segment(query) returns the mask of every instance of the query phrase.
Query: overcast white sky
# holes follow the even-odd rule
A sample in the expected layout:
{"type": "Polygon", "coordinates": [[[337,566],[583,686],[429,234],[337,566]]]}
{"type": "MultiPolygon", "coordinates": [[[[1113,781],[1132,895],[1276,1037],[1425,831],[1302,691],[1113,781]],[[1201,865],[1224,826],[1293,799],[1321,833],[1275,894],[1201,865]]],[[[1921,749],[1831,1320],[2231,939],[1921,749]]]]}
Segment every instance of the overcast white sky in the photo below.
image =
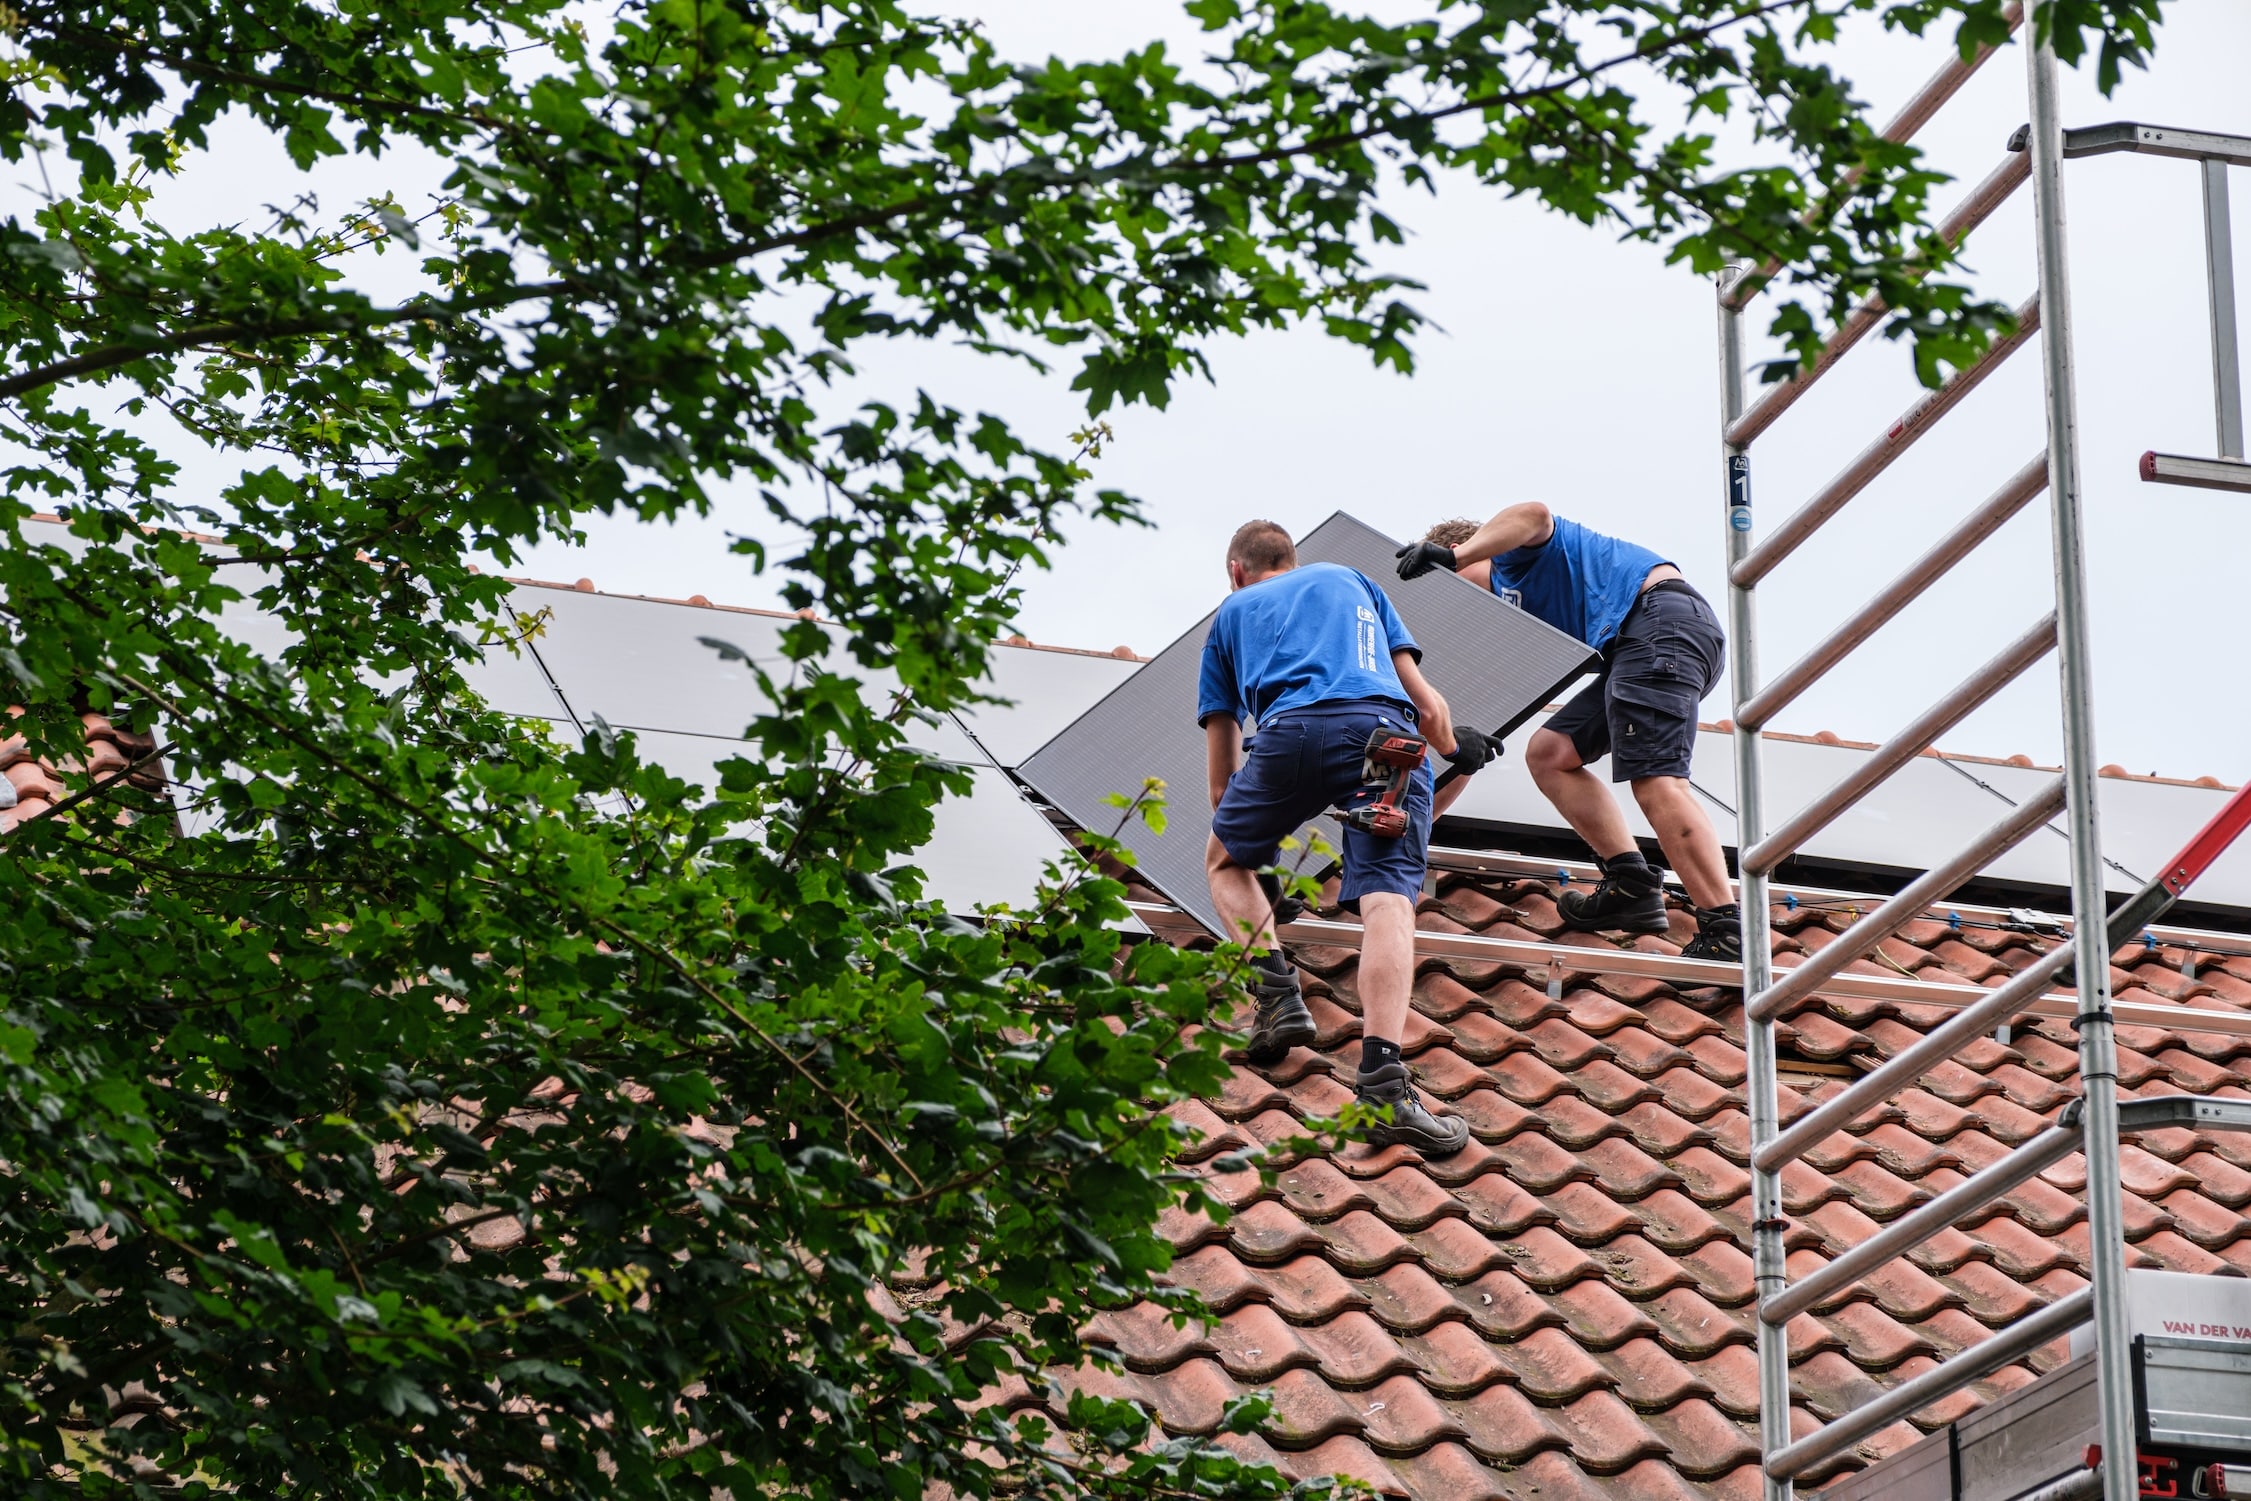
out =
{"type": "MultiPolygon", "coordinates": [[[[1028,589],[1022,629],[1044,643],[1153,652],[1197,621],[1224,588],[1218,555],[1240,520],[1267,515],[1301,532],[1341,508],[1405,538],[1435,519],[1530,498],[1668,553],[1716,601],[1723,548],[1713,301],[1709,285],[1638,247],[1463,183],[1434,199],[1407,195],[1391,210],[1413,233],[1389,265],[1429,286],[1414,302],[1446,331],[1425,337],[1415,377],[1386,374],[1310,329],[1215,348],[1216,384],[1184,387],[1168,410],[1112,413],[1119,439],[1097,467],[1098,481],[1141,496],[1156,529],[1128,534],[1085,526],[1028,589]]],[[[2120,154],[2072,164],[2067,188],[2094,595],[2100,754],[2137,772],[2251,778],[2251,694],[2245,694],[2243,561],[2251,555],[2251,498],[2140,483],[2134,461],[2143,450],[2214,451],[2199,200],[2193,163],[2120,154]]],[[[1776,671],[2042,447],[2039,360],[2026,350],[1762,589],[1763,662],[1776,671]]],[[[1776,726],[1881,739],[2040,615],[2051,592],[2047,512],[2038,503],[1776,726]]],[[[2127,119],[2250,134],[2251,9],[2233,0],[2175,0],[2150,75],[2134,75],[2106,102],[2087,78],[2069,77],[2067,124],[2127,119]]],[[[1871,340],[1754,449],[1756,501],[1766,525],[1796,505],[1918,396],[1904,350],[1871,340]]],[[[601,588],[763,603],[768,592],[717,551],[725,531],[759,524],[745,513],[671,528],[597,524],[590,549],[545,548],[526,566],[541,577],[592,577],[601,588]]],[[[1181,50],[1197,42],[1173,0],[987,0],[971,7],[1010,52],[1090,57],[1166,36],[1181,50]]],[[[1999,162],[2007,135],[2025,116],[2022,50],[2012,46],[1992,61],[1923,138],[1935,161],[1967,185],[1999,162]]],[[[2057,757],[2055,674],[2043,665],[1941,742],[1951,751],[2057,757]]],[[[1839,63],[1884,118],[1943,60],[1936,43],[1864,35],[1839,63]]],[[[969,391],[1036,437],[1058,443],[1080,414],[1064,387],[989,364],[969,391]]],[[[1987,292],[2016,303],[2035,288],[2028,191],[1973,240],[1971,259],[1987,292]]],[[[2240,248],[2251,238],[2251,173],[2235,172],[2240,248]]],[[[1724,686],[1705,713],[1726,713],[1724,686]]]]}
{"type": "MultiPolygon", "coordinates": [[[[1169,410],[1112,412],[1118,439],[1096,467],[1097,482],[1139,495],[1156,527],[1129,533],[1083,525],[1028,588],[1021,628],[1039,642],[1152,653],[1195,623],[1219,598],[1223,540],[1243,519],[1266,515],[1302,532],[1342,508],[1404,539],[1434,520],[1531,498],[1667,553],[1717,601],[1723,545],[1712,288],[1658,255],[1462,182],[1386,206],[1411,234],[1385,266],[1428,285],[1411,300],[1444,329],[1426,334],[1414,378],[1373,370],[1362,355],[1307,328],[1213,347],[1214,384],[1181,387],[1169,410]]],[[[2143,450],[2214,451],[2197,168],[2188,162],[2119,155],[2072,163],[2067,179],[2097,650],[2096,686],[2101,756],[2139,772],[2251,779],[2251,694],[2244,693],[2244,560],[2251,555],[2251,497],[2141,484],[2134,461],[2143,450]]],[[[2000,372],[1761,589],[1762,661],[1782,667],[2042,447],[2039,360],[2029,349],[2000,372]]],[[[1776,726],[1881,739],[2038,617],[2051,595],[2045,502],[2033,507],[1776,726]]],[[[2067,124],[2127,119],[2251,135],[2251,7],[2238,0],[2172,0],[2155,67],[2104,101],[2085,77],[2067,77],[2067,124]]],[[[540,547],[515,571],[626,592],[773,604],[775,585],[724,551],[728,535],[768,524],[748,498],[707,519],[660,527],[594,520],[586,548],[540,547]]],[[[1758,515],[1770,527],[1919,395],[1902,349],[1871,340],[1753,450],[1758,515]]],[[[1006,363],[900,343],[862,351],[870,386],[903,400],[923,381],[955,404],[1001,413],[1030,438],[1059,449],[1084,413],[1065,386],[1006,363]]],[[[1177,0],[965,0],[1009,54],[1103,56],[1164,36],[1182,56],[1200,51],[1177,0]]],[[[2025,118],[2023,54],[2012,45],[1986,67],[1921,141],[1962,184],[1938,194],[1941,209],[2000,160],[2008,133],[2025,118]]],[[[237,205],[194,169],[159,194],[162,217],[247,217],[296,190],[272,143],[231,130],[219,153],[237,205]]],[[[1948,751],[2057,757],[2054,672],[2043,665],[1941,742],[1948,751]]],[[[1853,37],[1838,62],[1883,119],[1941,63],[1942,45],[1868,32],[1853,37]]],[[[2034,290],[2029,192],[2022,192],[1970,244],[1982,290],[2015,303],[2034,290]]],[[[328,208],[390,187],[412,208],[437,177],[398,157],[327,164],[316,177],[328,208]]],[[[2236,171],[2239,276],[2251,287],[2251,173],[2236,171]]],[[[411,264],[396,256],[353,268],[373,292],[411,264]]],[[[1726,713],[1724,686],[1705,706],[1709,718],[1726,713]]]]}

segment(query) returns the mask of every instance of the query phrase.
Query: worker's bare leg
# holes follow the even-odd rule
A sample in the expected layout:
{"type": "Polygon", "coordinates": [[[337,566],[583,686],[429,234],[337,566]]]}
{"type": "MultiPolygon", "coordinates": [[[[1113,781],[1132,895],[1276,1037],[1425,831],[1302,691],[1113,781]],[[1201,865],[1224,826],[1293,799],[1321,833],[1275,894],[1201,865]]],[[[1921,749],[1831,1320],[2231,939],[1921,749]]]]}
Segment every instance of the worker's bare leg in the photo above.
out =
{"type": "Polygon", "coordinates": [[[1380,892],[1363,895],[1359,901],[1364,929],[1358,983],[1363,1013],[1363,1035],[1393,1042],[1401,1041],[1409,1008],[1413,972],[1414,906],[1404,895],[1380,892]]]}
{"type": "Polygon", "coordinates": [[[1230,937],[1252,949],[1251,988],[1254,1004],[1245,1050],[1252,1063],[1264,1064],[1278,1061],[1294,1046],[1313,1042],[1318,1029],[1304,1003],[1295,972],[1275,939],[1272,904],[1260,885],[1256,871],[1235,861],[1215,835],[1207,843],[1207,877],[1213,903],[1230,937]]]}
{"type": "Polygon", "coordinates": [[[1435,1113],[1413,1088],[1400,1045],[1409,1011],[1414,962],[1414,901],[1397,892],[1370,892],[1358,898],[1364,929],[1359,975],[1364,1034],[1355,1096],[1364,1104],[1387,1107],[1388,1119],[1370,1129],[1368,1139],[1372,1145],[1404,1144],[1435,1158],[1450,1155],[1468,1145],[1468,1122],[1457,1115],[1435,1113]]]}
{"type": "Polygon", "coordinates": [[[1572,741],[1565,735],[1544,728],[1533,733],[1526,751],[1526,765],[1537,787],[1600,859],[1608,860],[1635,847],[1623,814],[1608,786],[1585,768],[1572,741]]]}
{"type": "Polygon", "coordinates": [[[1636,800],[1656,834],[1668,862],[1697,908],[1719,908],[1735,900],[1717,835],[1699,797],[1686,779],[1677,777],[1650,777],[1635,780],[1631,785],[1636,800]]]}
{"type": "Polygon", "coordinates": [[[1271,904],[1260,886],[1255,871],[1235,862],[1215,835],[1207,841],[1207,878],[1213,905],[1226,927],[1228,937],[1254,948],[1275,949],[1271,904]]]}

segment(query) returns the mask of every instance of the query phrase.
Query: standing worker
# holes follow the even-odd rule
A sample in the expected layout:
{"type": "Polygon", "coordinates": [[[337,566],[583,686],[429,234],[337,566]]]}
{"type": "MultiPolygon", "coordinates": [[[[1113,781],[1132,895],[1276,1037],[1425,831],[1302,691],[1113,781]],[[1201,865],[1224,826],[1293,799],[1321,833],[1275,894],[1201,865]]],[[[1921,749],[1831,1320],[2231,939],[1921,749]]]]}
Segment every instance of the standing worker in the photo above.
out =
{"type": "Polygon", "coordinates": [[[1231,592],[1216,614],[1202,656],[1197,719],[1207,734],[1207,765],[1213,814],[1206,866],[1212,900],[1230,935],[1241,935],[1258,971],[1249,1055],[1253,1062],[1272,1062],[1316,1034],[1295,973],[1274,938],[1272,901],[1259,882],[1285,840],[1312,818],[1340,805],[1378,826],[1363,828],[1348,818],[1342,838],[1342,905],[1361,914],[1365,930],[1357,975],[1364,1029],[1355,1097],[1365,1105],[1387,1107],[1387,1117],[1368,1131],[1372,1144],[1408,1144],[1431,1156],[1448,1156],[1468,1144],[1467,1121],[1428,1110],[1411,1085],[1400,1050],[1413,976],[1414,913],[1425,875],[1434,783],[1420,740],[1466,774],[1484,766],[1492,747],[1478,731],[1453,727],[1447,704],[1419,672],[1420,651],[1380,588],[1358,571],[1325,562],[1300,568],[1289,533],[1270,521],[1252,521],[1236,531],[1226,555],[1231,592]],[[1370,782],[1381,753],[1404,752],[1388,791],[1370,782]],[[1258,722],[1247,746],[1241,731],[1246,715],[1258,722]]]}
{"type": "MultiPolygon", "coordinates": [[[[1580,931],[1648,933],[1667,932],[1661,873],[1650,867],[1632,839],[1619,806],[1587,766],[1609,754],[1612,782],[1627,782],[1696,910],[1698,931],[1683,956],[1741,962],[1741,919],[1717,835],[1689,779],[1699,703],[1723,670],[1726,638],[1711,608],[1668,559],[1555,515],[1540,502],[1508,506],[1481,526],[1467,519],[1443,522],[1397,553],[1399,578],[1414,579],[1440,566],[1466,577],[1603,654],[1599,676],[1533,733],[1524,760],[1537,786],[1600,859],[1604,874],[1592,892],[1565,892],[1557,901],[1565,926],[1580,931]]],[[[1447,789],[1440,811],[1461,793],[1459,781],[1447,789]]]]}

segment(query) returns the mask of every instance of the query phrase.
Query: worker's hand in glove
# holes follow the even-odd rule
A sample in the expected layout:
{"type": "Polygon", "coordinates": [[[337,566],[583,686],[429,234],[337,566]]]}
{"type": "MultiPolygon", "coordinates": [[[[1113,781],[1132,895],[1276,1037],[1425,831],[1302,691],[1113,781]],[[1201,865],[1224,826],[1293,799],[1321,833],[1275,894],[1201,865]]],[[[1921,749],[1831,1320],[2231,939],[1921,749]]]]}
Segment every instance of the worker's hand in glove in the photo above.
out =
{"type": "Polygon", "coordinates": [[[1399,561],[1397,571],[1401,580],[1410,580],[1421,576],[1441,566],[1451,572],[1457,569],[1455,553],[1452,548],[1428,540],[1406,544],[1394,553],[1399,561]]]}
{"type": "Polygon", "coordinates": [[[1455,735],[1457,745],[1455,751],[1444,757],[1458,775],[1467,777],[1475,774],[1502,754],[1503,746],[1499,739],[1469,727],[1455,726],[1455,735]]]}

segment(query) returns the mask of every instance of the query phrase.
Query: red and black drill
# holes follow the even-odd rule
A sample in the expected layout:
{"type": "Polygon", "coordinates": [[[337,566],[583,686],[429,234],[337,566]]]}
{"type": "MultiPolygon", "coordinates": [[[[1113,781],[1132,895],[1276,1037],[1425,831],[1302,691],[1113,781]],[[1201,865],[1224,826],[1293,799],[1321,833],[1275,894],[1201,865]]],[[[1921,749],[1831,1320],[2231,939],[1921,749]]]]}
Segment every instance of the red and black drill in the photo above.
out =
{"type": "Polygon", "coordinates": [[[1404,836],[1409,826],[1408,812],[1401,804],[1415,770],[1423,763],[1427,747],[1426,739],[1412,732],[1379,728],[1371,732],[1364,749],[1363,777],[1368,787],[1381,790],[1377,800],[1351,809],[1330,809],[1330,815],[1350,827],[1382,837],[1393,838],[1404,836]]]}

